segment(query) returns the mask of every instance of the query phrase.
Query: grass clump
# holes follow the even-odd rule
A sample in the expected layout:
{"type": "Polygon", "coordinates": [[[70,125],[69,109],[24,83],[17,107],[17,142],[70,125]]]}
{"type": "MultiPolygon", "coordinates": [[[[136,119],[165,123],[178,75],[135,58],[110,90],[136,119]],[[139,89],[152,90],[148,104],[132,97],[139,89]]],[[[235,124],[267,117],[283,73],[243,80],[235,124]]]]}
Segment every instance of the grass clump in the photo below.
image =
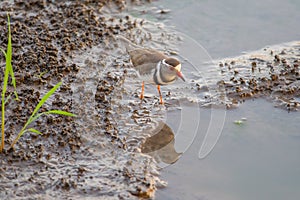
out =
{"type": "MultiPolygon", "coordinates": [[[[4,77],[3,82],[3,86],[1,96],[1,138],[0,153],[3,151],[5,143],[5,106],[7,102],[11,95],[6,96],[6,93],[8,85],[9,75],[11,78],[11,83],[14,89],[15,100],[19,100],[16,88],[16,83],[14,74],[12,66],[12,45],[11,38],[10,19],[9,14],[7,14],[8,18],[8,40],[7,49],[5,52],[1,47],[0,49],[4,55],[6,64],[5,65],[4,77]]],[[[51,110],[39,113],[39,109],[43,106],[50,96],[52,96],[55,91],[59,88],[62,83],[63,82],[59,82],[41,99],[31,115],[25,124],[16,137],[11,145],[12,149],[22,135],[27,132],[32,132],[37,134],[41,134],[41,132],[33,128],[27,128],[30,124],[39,118],[44,115],[54,114],[74,117],[76,115],[69,112],[64,111],[60,110],[51,110]]]]}
{"type": "Polygon", "coordinates": [[[33,122],[39,118],[44,115],[54,114],[67,116],[71,116],[73,117],[77,115],[65,111],[59,110],[51,110],[39,113],[38,112],[42,105],[44,105],[48,98],[53,95],[54,92],[59,88],[62,83],[63,82],[60,82],[54,86],[39,102],[37,106],[35,108],[32,114],[27,121],[15,139],[11,145],[11,148],[14,148],[13,147],[22,135],[27,132],[32,132],[38,134],[43,134],[37,130],[33,128],[28,128],[29,125],[33,122]]]}

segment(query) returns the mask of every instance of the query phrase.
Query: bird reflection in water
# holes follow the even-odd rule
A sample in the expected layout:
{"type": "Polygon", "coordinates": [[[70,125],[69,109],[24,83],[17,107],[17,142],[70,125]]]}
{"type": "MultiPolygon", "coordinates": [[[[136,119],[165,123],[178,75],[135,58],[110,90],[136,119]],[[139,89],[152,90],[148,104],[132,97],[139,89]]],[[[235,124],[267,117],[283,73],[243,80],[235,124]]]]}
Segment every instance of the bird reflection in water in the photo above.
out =
{"type": "Polygon", "coordinates": [[[143,144],[142,142],[141,148],[141,152],[149,155],[153,157],[156,161],[156,162],[160,163],[162,162],[166,164],[172,164],[176,162],[178,160],[182,153],[177,153],[174,146],[175,142],[174,132],[172,130],[168,125],[161,121],[160,121],[155,129],[150,132],[152,136],[147,138],[143,144]]]}

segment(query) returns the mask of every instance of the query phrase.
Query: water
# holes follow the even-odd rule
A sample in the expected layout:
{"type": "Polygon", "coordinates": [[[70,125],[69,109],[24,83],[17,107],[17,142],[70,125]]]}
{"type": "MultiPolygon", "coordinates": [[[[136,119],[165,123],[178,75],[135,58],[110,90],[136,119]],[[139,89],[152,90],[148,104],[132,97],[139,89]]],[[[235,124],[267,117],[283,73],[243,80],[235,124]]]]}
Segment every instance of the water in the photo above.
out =
{"type": "MultiPolygon", "coordinates": [[[[299,157],[300,149],[300,141],[299,124],[300,116],[299,112],[289,112],[275,108],[272,103],[262,99],[247,100],[237,109],[225,111],[199,108],[194,105],[182,104],[182,110],[169,112],[166,122],[174,130],[175,138],[175,150],[183,153],[177,162],[162,169],[162,178],[168,181],[168,187],[157,192],[156,199],[222,199],[226,200],[253,199],[295,199],[300,197],[300,161],[299,157]],[[214,121],[216,115],[225,117],[220,139],[211,153],[203,159],[199,159],[199,150],[211,123],[213,127],[222,125],[222,120],[214,121]],[[234,121],[243,119],[247,119],[240,124],[235,124],[234,121]],[[182,115],[184,111],[190,112],[190,116],[182,115]]],[[[202,45],[207,51],[209,56],[200,48],[197,52],[193,46],[190,50],[188,44],[182,46],[180,53],[195,65],[205,79],[210,79],[206,75],[211,72],[211,65],[204,65],[199,56],[199,50],[208,61],[210,56],[214,59],[239,55],[243,52],[255,50],[268,46],[300,39],[299,14],[300,2],[292,0],[286,1],[245,1],[247,0],[237,1],[232,0],[224,2],[216,1],[198,1],[194,0],[180,1],[166,0],[153,3],[158,7],[171,9],[170,14],[160,16],[157,20],[163,20],[166,24],[174,26],[176,30],[185,33],[202,45]]],[[[189,73],[189,70],[185,69],[184,73],[189,73]]],[[[195,74],[187,75],[191,78],[195,74]]]]}
{"type": "Polygon", "coordinates": [[[204,1],[192,0],[181,1],[179,0],[165,0],[154,3],[159,7],[172,9],[168,17],[163,16],[166,24],[176,26],[176,29],[189,35],[205,47],[213,58],[235,56],[244,51],[255,50],[268,45],[297,40],[300,38],[299,26],[300,12],[299,14],[300,5],[300,1],[292,0],[283,1],[277,0],[274,1],[270,0],[261,1],[255,0],[251,1],[243,0],[239,1],[235,0],[229,0],[225,2],[214,0],[202,0],[204,1]]]}
{"type": "Polygon", "coordinates": [[[286,111],[274,108],[270,103],[260,99],[255,99],[242,104],[238,109],[227,111],[225,123],[219,141],[209,156],[204,159],[200,160],[198,156],[199,149],[203,140],[203,134],[207,129],[207,125],[210,121],[211,113],[209,109],[200,109],[201,120],[201,124],[199,133],[195,139],[193,144],[182,156],[176,163],[163,169],[162,176],[169,184],[167,188],[158,191],[157,199],[249,199],[277,199],[296,198],[300,196],[299,188],[300,186],[300,161],[299,157],[300,147],[299,143],[300,141],[299,127],[300,114],[295,112],[289,113],[286,111]],[[238,125],[233,122],[243,118],[248,118],[242,124],[238,125]]]}

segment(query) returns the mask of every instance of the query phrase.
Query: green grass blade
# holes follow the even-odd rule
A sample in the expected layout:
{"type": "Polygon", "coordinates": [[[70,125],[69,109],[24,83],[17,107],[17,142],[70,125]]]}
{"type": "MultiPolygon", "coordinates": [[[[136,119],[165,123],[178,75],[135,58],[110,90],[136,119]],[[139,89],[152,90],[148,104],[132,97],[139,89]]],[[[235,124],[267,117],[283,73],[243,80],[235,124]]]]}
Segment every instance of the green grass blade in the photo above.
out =
{"type": "Polygon", "coordinates": [[[37,114],[37,113],[41,107],[54,92],[59,88],[62,83],[63,82],[60,82],[57,84],[47,93],[43,97],[39,102],[38,104],[35,108],[32,114],[29,118],[26,123],[13,142],[12,141],[11,148],[16,144],[19,139],[24,133],[28,131],[27,126],[35,120],[44,113],[37,114]]]}
{"type": "Polygon", "coordinates": [[[11,61],[12,59],[12,48],[11,35],[10,20],[9,14],[7,14],[8,22],[8,42],[7,51],[7,55],[9,60],[7,61],[11,61]]]}
{"type": "Polygon", "coordinates": [[[11,34],[10,23],[10,19],[9,15],[7,15],[8,19],[8,43],[7,48],[6,59],[6,63],[9,68],[10,74],[12,70],[12,63],[11,65],[12,57],[12,47],[11,34]]]}
{"type": "MultiPolygon", "coordinates": [[[[9,67],[11,67],[11,56],[9,59],[9,40],[8,43],[7,52],[6,54],[2,48],[1,50],[4,54],[5,55],[6,63],[4,75],[3,85],[1,97],[1,118],[2,116],[1,123],[1,142],[0,151],[1,153],[4,148],[5,142],[5,105],[6,101],[5,100],[5,96],[7,89],[9,75],[10,71],[9,67]]],[[[11,51],[10,49],[10,53],[11,55],[11,51]]],[[[11,40],[10,43],[11,45],[11,40]]],[[[8,23],[9,25],[9,22],[8,23]]]]}
{"type": "Polygon", "coordinates": [[[6,59],[6,53],[1,47],[0,49],[4,55],[6,59]]]}
{"type": "Polygon", "coordinates": [[[38,112],[41,107],[54,92],[59,88],[62,83],[63,82],[60,82],[57,84],[45,95],[43,97],[35,108],[32,114],[23,127],[16,138],[11,145],[11,149],[15,145],[21,136],[26,132],[31,132],[39,134],[41,134],[42,133],[33,128],[31,128],[27,129],[27,126],[34,121],[43,115],[54,114],[62,115],[67,116],[73,116],[71,117],[77,116],[74,114],[66,111],[58,110],[52,110],[39,113],[38,112]]]}
{"type": "Polygon", "coordinates": [[[42,113],[38,113],[40,114],[36,114],[35,116],[29,118],[25,126],[27,127],[27,126],[36,120],[41,116],[44,114],[42,113]]]}
{"type": "Polygon", "coordinates": [[[31,132],[41,135],[43,134],[39,131],[33,128],[30,128],[25,131],[27,132],[31,132]]]}
{"type": "Polygon", "coordinates": [[[8,42],[6,58],[7,59],[6,62],[8,64],[7,66],[9,69],[9,73],[12,79],[12,84],[14,88],[14,93],[17,101],[18,100],[19,100],[16,88],[16,83],[14,73],[12,66],[12,39],[11,34],[10,19],[9,14],[7,14],[8,22],[8,42]]]}
{"type": "Polygon", "coordinates": [[[13,147],[17,142],[19,139],[27,130],[26,130],[23,128],[19,133],[11,145],[11,148],[13,148],[13,147]]]}
{"type": "Polygon", "coordinates": [[[3,102],[5,101],[5,94],[7,90],[8,81],[9,75],[9,70],[7,65],[7,61],[6,64],[4,75],[3,86],[2,93],[2,97],[4,101],[3,102]]]}
{"type": "Polygon", "coordinates": [[[43,97],[35,108],[30,118],[33,118],[41,107],[48,99],[60,86],[63,83],[61,82],[60,82],[57,84],[45,95],[43,97]]]}
{"type": "Polygon", "coordinates": [[[10,100],[11,96],[11,94],[9,94],[9,95],[5,100],[4,104],[5,104],[10,100]]]}
{"type": "Polygon", "coordinates": [[[54,114],[67,116],[76,117],[76,115],[72,113],[66,111],[58,110],[49,110],[51,111],[42,112],[45,114],[54,114]]]}
{"type": "Polygon", "coordinates": [[[38,114],[37,113],[41,107],[54,92],[59,88],[62,83],[63,82],[60,82],[57,84],[45,95],[43,97],[39,102],[37,106],[35,108],[29,119],[27,121],[23,128],[25,130],[29,124],[36,120],[36,119],[42,115],[42,113],[38,114]]]}
{"type": "Polygon", "coordinates": [[[68,116],[74,117],[78,116],[74,114],[66,111],[58,110],[49,110],[51,111],[47,111],[40,113],[36,114],[35,116],[30,119],[30,122],[28,119],[28,124],[29,124],[36,120],[43,115],[54,114],[68,116]]]}

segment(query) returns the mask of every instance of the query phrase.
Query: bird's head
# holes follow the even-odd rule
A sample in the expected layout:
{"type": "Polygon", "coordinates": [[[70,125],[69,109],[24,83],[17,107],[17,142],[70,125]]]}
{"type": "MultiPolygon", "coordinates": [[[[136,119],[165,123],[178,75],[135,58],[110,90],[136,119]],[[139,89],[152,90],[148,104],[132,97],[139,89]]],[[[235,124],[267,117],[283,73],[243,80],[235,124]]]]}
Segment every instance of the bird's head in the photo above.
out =
{"type": "Polygon", "coordinates": [[[172,57],[164,59],[163,58],[162,63],[163,67],[166,72],[171,75],[179,77],[184,81],[185,81],[185,79],[181,71],[181,63],[175,58],[170,58],[172,57]]]}

